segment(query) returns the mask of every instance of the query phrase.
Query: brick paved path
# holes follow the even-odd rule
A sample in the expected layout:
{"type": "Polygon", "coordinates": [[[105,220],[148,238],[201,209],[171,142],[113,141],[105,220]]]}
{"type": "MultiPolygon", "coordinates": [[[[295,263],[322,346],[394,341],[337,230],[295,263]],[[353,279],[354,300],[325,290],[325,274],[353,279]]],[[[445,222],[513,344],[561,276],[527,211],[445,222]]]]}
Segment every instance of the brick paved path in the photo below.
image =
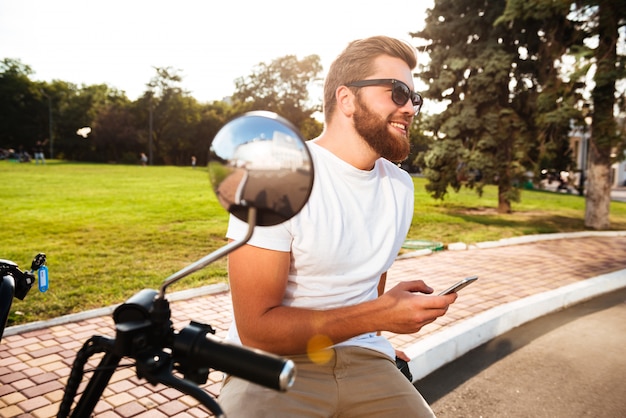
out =
{"type": "MultiPolygon", "coordinates": [[[[387,335],[398,349],[404,349],[438,332],[441,328],[503,304],[611,272],[626,269],[626,236],[619,235],[540,241],[526,244],[462,251],[441,251],[428,256],[399,259],[388,274],[388,288],[401,280],[422,279],[437,291],[442,290],[463,277],[476,274],[480,277],[478,282],[462,292],[446,316],[413,335],[387,335]]],[[[5,335],[0,346],[0,417],[29,417],[44,418],[56,416],[63,392],[76,352],[90,336],[96,334],[114,336],[113,320],[109,315],[79,321],[11,335],[5,335]]],[[[96,409],[96,416],[105,418],[130,417],[150,418],[163,417],[204,417],[208,414],[199,407],[196,400],[164,386],[153,386],[134,377],[134,368],[123,368],[116,372],[96,409]]],[[[211,324],[217,331],[217,335],[223,338],[231,318],[229,292],[172,302],[173,321],[176,329],[184,327],[191,319],[211,324]]],[[[212,372],[203,388],[216,396],[219,391],[221,372],[212,372]]],[[[99,357],[94,357],[88,365],[95,366],[99,357]]]]}

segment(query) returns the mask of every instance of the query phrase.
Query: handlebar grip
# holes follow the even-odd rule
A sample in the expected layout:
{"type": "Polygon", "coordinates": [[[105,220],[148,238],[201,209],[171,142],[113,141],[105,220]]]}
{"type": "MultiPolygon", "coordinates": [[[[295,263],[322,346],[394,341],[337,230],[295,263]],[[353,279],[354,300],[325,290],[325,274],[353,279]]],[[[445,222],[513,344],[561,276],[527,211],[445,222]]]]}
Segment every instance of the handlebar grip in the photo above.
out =
{"type": "Polygon", "coordinates": [[[206,330],[196,326],[192,323],[177,334],[174,339],[174,352],[176,356],[181,355],[196,366],[208,366],[216,370],[245,379],[251,382],[280,391],[287,391],[294,383],[296,370],[293,361],[259,350],[236,345],[219,339],[210,334],[206,330]]]}

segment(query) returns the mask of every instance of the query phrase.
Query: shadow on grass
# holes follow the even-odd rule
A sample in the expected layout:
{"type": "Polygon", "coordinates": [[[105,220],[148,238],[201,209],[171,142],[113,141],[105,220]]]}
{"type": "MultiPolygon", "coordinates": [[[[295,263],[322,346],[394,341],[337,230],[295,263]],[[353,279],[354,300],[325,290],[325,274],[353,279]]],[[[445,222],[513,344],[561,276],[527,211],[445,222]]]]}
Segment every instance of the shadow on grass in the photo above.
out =
{"type": "Polygon", "coordinates": [[[503,228],[511,228],[528,232],[533,231],[537,233],[570,232],[584,230],[584,221],[581,217],[567,216],[560,214],[551,214],[543,212],[516,212],[509,214],[497,214],[496,210],[473,209],[467,209],[462,211],[453,210],[449,212],[449,215],[461,219],[466,223],[503,228]]]}

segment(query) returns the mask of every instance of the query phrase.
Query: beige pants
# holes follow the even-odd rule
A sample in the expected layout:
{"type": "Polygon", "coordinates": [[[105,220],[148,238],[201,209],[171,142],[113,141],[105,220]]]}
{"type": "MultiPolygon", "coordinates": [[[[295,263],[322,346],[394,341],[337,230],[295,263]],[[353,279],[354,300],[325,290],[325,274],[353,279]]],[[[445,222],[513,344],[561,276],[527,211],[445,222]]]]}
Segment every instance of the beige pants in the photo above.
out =
{"type": "Polygon", "coordinates": [[[228,418],[292,418],[296,417],[387,418],[397,418],[434,417],[432,410],[412,384],[400,372],[393,361],[384,355],[372,350],[355,347],[340,347],[335,349],[333,358],[324,365],[312,363],[305,355],[290,357],[295,363],[297,372],[294,385],[286,392],[279,392],[230,376],[226,378],[218,400],[228,418]]]}

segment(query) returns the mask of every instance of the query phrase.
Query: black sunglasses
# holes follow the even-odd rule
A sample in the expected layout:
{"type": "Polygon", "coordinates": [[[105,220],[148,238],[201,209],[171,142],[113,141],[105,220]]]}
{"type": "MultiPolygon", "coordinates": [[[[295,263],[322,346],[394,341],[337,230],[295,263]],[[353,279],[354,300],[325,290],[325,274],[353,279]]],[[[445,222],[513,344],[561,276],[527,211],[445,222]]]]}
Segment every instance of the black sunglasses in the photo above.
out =
{"type": "Polygon", "coordinates": [[[407,84],[396,79],[369,79],[365,80],[354,81],[345,85],[349,87],[361,87],[379,85],[385,85],[392,84],[392,101],[399,106],[404,106],[409,99],[411,100],[414,110],[414,114],[418,115],[421,109],[423,102],[422,96],[418,93],[411,91],[407,84]]]}

